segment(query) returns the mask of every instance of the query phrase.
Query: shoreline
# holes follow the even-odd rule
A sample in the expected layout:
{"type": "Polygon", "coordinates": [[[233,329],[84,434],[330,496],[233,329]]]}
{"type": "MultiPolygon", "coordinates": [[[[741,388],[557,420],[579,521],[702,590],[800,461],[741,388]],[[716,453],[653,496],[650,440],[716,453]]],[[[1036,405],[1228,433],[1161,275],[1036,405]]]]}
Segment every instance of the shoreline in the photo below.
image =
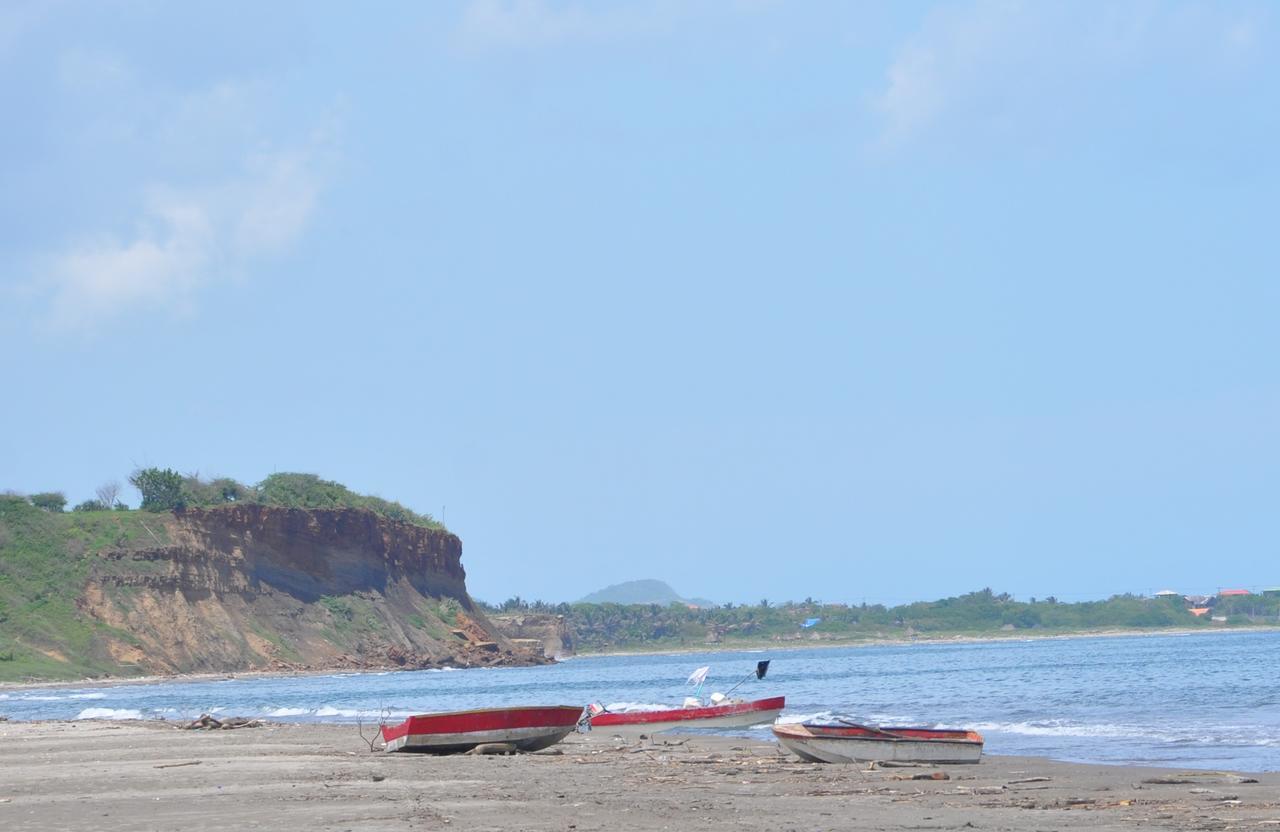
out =
{"type": "MultiPolygon", "coordinates": [[[[703,653],[764,652],[788,652],[800,650],[948,644],[980,644],[1013,641],[1176,636],[1280,632],[1280,625],[1252,625],[1227,628],[1197,629],[1126,629],[1049,633],[1015,632],[1005,635],[943,635],[908,638],[880,638],[854,641],[820,640],[759,641],[733,645],[718,644],[693,647],[646,648],[595,652],[582,652],[556,659],[556,663],[584,658],[679,655],[703,653]]],[[[0,681],[0,692],[12,690],[90,688],[119,686],[267,678],[295,678],[412,672],[418,670],[392,666],[355,669],[340,667],[326,669],[215,671],[191,673],[121,677],[92,677],[76,680],[24,681],[0,681]]],[[[497,669],[522,665],[495,665],[497,669]]],[[[453,668],[460,671],[476,668],[453,668]]]]}
{"type": "Polygon", "coordinates": [[[1041,830],[1268,828],[1280,824],[1280,772],[1247,773],[1059,762],[1036,757],[985,756],[979,764],[899,767],[834,766],[800,762],[771,742],[731,737],[674,734],[627,743],[601,732],[573,736],[542,752],[508,757],[404,755],[371,751],[354,726],[269,724],[235,731],[180,731],[156,722],[0,722],[0,826],[30,830],[92,828],[107,832],[151,828],[212,832],[250,828],[394,830],[432,828],[659,832],[691,828],[753,832],[796,829],[864,828],[894,830],[981,828],[1026,832],[1041,830]]]}
{"type": "Polygon", "coordinates": [[[984,635],[962,634],[928,636],[908,638],[879,638],[843,641],[832,639],[745,642],[733,645],[717,644],[698,647],[673,647],[665,649],[626,649],[595,652],[580,652],[566,658],[678,655],[695,653],[748,652],[949,644],[983,644],[1009,641],[1056,640],[1070,640],[1094,638],[1153,637],[1165,636],[1220,635],[1243,633],[1280,632],[1280,625],[1251,625],[1226,628],[1198,629],[1114,629],[1091,631],[1071,631],[1048,633],[1016,631],[1003,635],[984,635]]]}

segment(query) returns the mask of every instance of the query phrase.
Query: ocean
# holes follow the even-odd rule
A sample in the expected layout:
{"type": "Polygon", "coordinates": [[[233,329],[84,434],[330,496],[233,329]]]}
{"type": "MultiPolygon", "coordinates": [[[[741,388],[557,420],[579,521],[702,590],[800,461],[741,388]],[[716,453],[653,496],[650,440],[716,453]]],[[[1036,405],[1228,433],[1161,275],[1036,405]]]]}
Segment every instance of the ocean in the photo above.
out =
{"type": "MultiPolygon", "coordinates": [[[[1247,631],[1208,634],[1127,636],[760,650],[630,656],[579,657],[546,667],[361,673],[0,690],[0,713],[12,719],[189,718],[203,713],[250,716],[293,722],[376,722],[382,713],[394,720],[413,713],[518,704],[584,704],[595,701],[614,707],[680,703],[691,691],[685,680],[696,667],[710,665],[708,691],[724,690],[752,672],[758,659],[773,660],[765,680],[748,679],[735,693],[749,698],[786,695],[785,722],[841,715],[872,723],[974,728],[985,735],[987,753],[1044,756],[1060,760],[1252,771],[1280,771],[1280,632],[1247,631]]],[[[762,738],[770,736],[766,726],[735,731],[762,738]]]]}

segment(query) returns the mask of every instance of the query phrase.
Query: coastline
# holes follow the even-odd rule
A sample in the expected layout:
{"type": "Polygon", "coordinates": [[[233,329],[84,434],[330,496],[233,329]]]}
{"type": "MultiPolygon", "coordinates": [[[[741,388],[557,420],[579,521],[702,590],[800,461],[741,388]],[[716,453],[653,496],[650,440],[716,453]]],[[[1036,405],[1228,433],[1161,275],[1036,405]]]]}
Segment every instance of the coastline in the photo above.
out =
{"type": "Polygon", "coordinates": [[[1243,633],[1280,632],[1280,625],[1250,625],[1225,628],[1179,629],[1114,629],[1091,631],[1036,632],[1023,630],[999,634],[966,634],[936,635],[906,638],[880,638],[852,640],[821,639],[811,640],[762,640],[730,644],[708,644],[696,647],[642,648],[576,653],[574,657],[607,657],[690,654],[695,653],[748,652],[919,645],[996,643],[1008,641],[1065,640],[1096,638],[1147,637],[1202,635],[1221,635],[1243,633]]]}
{"type": "MultiPolygon", "coordinates": [[[[950,644],[975,644],[1011,641],[1204,635],[1219,635],[1266,632],[1280,632],[1280,625],[1251,625],[1226,628],[1194,629],[1125,629],[1044,633],[1016,631],[1005,634],[961,634],[903,638],[881,638],[841,641],[832,639],[775,641],[770,639],[736,644],[707,644],[696,646],[645,647],[636,649],[578,653],[555,660],[559,662],[582,658],[679,655],[705,653],[760,652],[787,652],[800,650],[950,644]]],[[[249,670],[121,677],[93,677],[75,680],[25,681],[0,681],[0,691],[15,690],[87,688],[242,679],[361,675],[369,673],[413,672],[403,667],[390,666],[353,669],[349,667],[315,668],[304,670],[249,670]]]]}
{"type": "Polygon", "coordinates": [[[851,827],[887,830],[977,828],[1032,832],[1044,829],[1180,829],[1267,828],[1280,824],[1280,773],[1242,773],[1057,762],[1033,757],[986,756],[978,765],[877,768],[808,764],[782,752],[776,743],[730,737],[664,735],[627,744],[602,732],[573,736],[541,753],[508,757],[403,755],[372,752],[353,726],[272,724],[234,731],[176,731],[172,722],[0,722],[0,826],[30,830],[176,828],[197,832],[251,828],[392,830],[429,828],[555,830],[656,830],[698,828],[761,832],[783,829],[842,829],[851,827]]]}

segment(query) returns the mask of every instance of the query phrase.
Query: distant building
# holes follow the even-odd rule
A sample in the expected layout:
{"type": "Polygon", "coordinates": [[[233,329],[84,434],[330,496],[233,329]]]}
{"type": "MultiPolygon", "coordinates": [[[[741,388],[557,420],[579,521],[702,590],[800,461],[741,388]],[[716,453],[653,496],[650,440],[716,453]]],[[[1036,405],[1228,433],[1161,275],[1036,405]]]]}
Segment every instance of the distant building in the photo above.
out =
{"type": "Polygon", "coordinates": [[[1202,595],[1187,595],[1183,597],[1186,602],[1194,607],[1203,607],[1208,605],[1212,599],[1212,596],[1202,595]]]}
{"type": "Polygon", "coordinates": [[[1280,596],[1280,587],[1270,587],[1262,590],[1262,594],[1265,596],[1280,596]]]}
{"type": "Polygon", "coordinates": [[[1155,593],[1155,597],[1160,598],[1177,597],[1181,594],[1171,589],[1165,589],[1155,593]]]}
{"type": "Polygon", "coordinates": [[[1210,612],[1210,607],[1196,607],[1189,609],[1190,613],[1196,616],[1203,616],[1210,612]]]}
{"type": "Polygon", "coordinates": [[[1252,594],[1249,590],[1243,589],[1225,589],[1218,592],[1219,597],[1225,597],[1248,596],[1252,594]]]}

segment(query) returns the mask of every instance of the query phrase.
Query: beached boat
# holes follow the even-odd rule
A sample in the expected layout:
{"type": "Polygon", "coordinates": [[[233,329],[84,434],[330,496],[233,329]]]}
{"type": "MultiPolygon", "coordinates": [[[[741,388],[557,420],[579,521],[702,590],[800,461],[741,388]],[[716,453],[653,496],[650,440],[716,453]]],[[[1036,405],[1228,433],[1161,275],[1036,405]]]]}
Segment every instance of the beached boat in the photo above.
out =
{"type": "Polygon", "coordinates": [[[557,743],[574,730],[583,712],[579,706],[534,706],[487,709],[416,715],[395,726],[384,726],[381,731],[386,750],[442,754],[466,752],[481,744],[494,743],[510,744],[517,751],[535,751],[557,743]]]}
{"type": "Polygon", "coordinates": [[[812,762],[843,763],[882,761],[957,764],[976,763],[980,760],[984,741],[981,735],[972,731],[935,729],[911,727],[875,727],[856,724],[828,725],[806,724],[777,724],[771,729],[781,744],[802,759],[812,762]]]}
{"type": "Polygon", "coordinates": [[[753,701],[731,700],[724,699],[712,704],[653,710],[611,712],[596,704],[588,706],[591,728],[612,731],[649,733],[677,729],[742,727],[773,722],[785,706],[785,697],[774,697],[753,701]]]}

